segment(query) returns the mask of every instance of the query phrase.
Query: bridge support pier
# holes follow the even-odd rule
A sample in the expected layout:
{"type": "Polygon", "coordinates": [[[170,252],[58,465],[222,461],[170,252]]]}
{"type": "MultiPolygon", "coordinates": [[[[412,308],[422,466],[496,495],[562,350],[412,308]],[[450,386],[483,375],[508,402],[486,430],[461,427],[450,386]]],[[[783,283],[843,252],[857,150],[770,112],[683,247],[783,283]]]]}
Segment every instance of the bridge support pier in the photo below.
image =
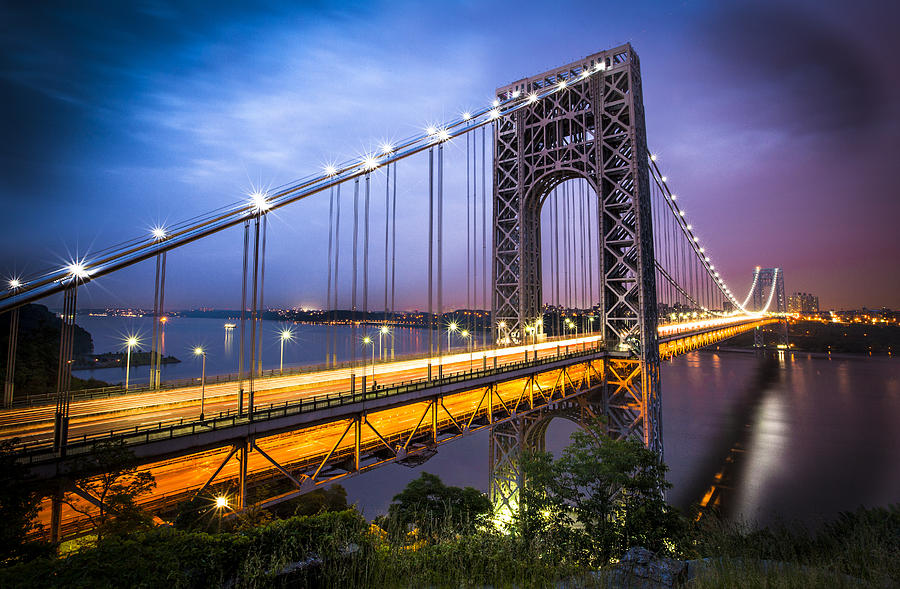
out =
{"type": "Polygon", "coordinates": [[[587,393],[570,401],[553,404],[496,425],[491,428],[489,455],[490,465],[490,496],[499,523],[508,523],[519,509],[518,492],[523,484],[527,484],[520,467],[522,452],[544,452],[546,428],[554,417],[560,417],[582,426],[601,415],[606,417],[608,435],[616,439],[631,438],[662,454],[658,395],[654,396],[659,377],[643,367],[647,365],[640,360],[631,358],[609,358],[603,362],[600,373],[591,374],[592,370],[586,371],[581,381],[573,382],[565,371],[561,375],[558,387],[575,389],[586,388],[587,393]]]}
{"type": "Polygon", "coordinates": [[[54,491],[51,500],[50,536],[50,541],[53,545],[59,542],[60,537],[61,515],[62,509],[63,491],[62,484],[59,484],[54,491]]]}
{"type": "Polygon", "coordinates": [[[247,479],[249,456],[251,448],[251,442],[248,438],[241,442],[241,447],[239,457],[239,470],[237,511],[243,511],[247,506],[247,479]]]}

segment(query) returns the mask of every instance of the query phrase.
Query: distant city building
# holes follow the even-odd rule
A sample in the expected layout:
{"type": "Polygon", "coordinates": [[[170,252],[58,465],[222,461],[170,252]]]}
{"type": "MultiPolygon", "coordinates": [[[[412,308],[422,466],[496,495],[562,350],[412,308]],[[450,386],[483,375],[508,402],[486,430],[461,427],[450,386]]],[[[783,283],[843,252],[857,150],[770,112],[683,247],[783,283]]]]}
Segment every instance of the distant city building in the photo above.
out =
{"type": "Polygon", "coordinates": [[[819,313],[819,304],[818,297],[812,294],[808,293],[797,292],[792,294],[788,299],[787,311],[791,313],[810,314],[819,313]]]}

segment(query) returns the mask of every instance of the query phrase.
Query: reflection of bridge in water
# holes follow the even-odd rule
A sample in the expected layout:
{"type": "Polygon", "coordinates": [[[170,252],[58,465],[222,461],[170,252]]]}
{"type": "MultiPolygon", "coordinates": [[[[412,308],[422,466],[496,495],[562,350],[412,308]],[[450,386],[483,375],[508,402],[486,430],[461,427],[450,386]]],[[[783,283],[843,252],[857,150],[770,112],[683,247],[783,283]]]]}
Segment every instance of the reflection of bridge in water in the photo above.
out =
{"type": "MultiPolygon", "coordinates": [[[[71,482],[73,466],[105,439],[124,443],[156,478],[159,488],[146,501],[158,511],[225,481],[233,481],[235,508],[272,505],[327,483],[389,463],[425,461],[439,445],[483,428],[491,431],[492,497],[498,509],[514,509],[521,478],[516,461],[523,446],[541,447],[549,417],[560,414],[578,422],[602,413],[613,436],[636,438],[662,453],[659,362],[777,320],[767,314],[778,280],[751,313],[720,277],[647,146],[637,54],[627,44],[498,89],[494,104],[369,155],[235,205],[72,262],[65,268],[11,282],[0,308],[16,314],[20,305],[63,292],[63,324],[55,406],[17,407],[10,379],[0,420],[3,437],[24,436],[21,457],[38,476],[59,480],[59,492],[47,501],[51,535],[78,531],[83,525],[60,502],[62,493],[72,493],[88,504],[99,501],[71,482]],[[151,390],[101,398],[73,398],[69,374],[78,287],[148,259],[156,262],[153,350],[163,351],[166,253],[232,227],[243,227],[243,276],[237,381],[164,389],[157,365],[151,366],[151,390]],[[361,355],[340,368],[331,352],[323,370],[263,378],[260,348],[268,214],[272,211],[320,193],[330,193],[327,304],[338,309],[342,289],[340,257],[341,186],[353,189],[352,274],[348,308],[369,318],[369,246],[384,237],[384,327],[370,334],[357,318],[361,355]],[[375,363],[374,337],[390,335],[396,267],[397,164],[424,160],[428,207],[427,314],[432,339],[427,356],[375,363]],[[465,141],[467,309],[477,308],[479,278],[484,309],[488,284],[492,290],[490,328],[495,346],[449,355],[443,345],[444,144],[465,141]],[[383,172],[384,232],[370,235],[371,184],[383,172]],[[267,497],[253,491],[254,484],[275,477],[292,488],[267,497]],[[489,238],[486,199],[488,189],[493,201],[489,238]],[[477,232],[479,184],[481,192],[481,241],[477,232]],[[488,281],[487,243],[492,251],[488,281]]],[[[450,325],[446,337],[471,338],[478,324],[450,325]]],[[[16,357],[12,344],[7,375],[12,375],[16,357]]]]}

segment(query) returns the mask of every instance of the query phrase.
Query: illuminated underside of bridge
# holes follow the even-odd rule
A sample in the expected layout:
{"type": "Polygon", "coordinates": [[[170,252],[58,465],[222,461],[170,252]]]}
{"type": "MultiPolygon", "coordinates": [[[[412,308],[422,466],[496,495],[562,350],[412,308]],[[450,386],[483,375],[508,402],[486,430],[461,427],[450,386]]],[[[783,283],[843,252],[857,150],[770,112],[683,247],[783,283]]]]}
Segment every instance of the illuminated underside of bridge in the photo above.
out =
{"type": "MultiPolygon", "coordinates": [[[[639,363],[625,352],[607,351],[597,336],[587,336],[443,357],[443,378],[427,381],[427,359],[401,360],[377,365],[378,390],[352,393],[346,371],[332,370],[292,377],[277,377],[261,382],[260,406],[252,420],[235,415],[237,383],[222,384],[212,403],[219,413],[202,421],[196,418],[200,395],[196,387],[167,391],[165,398],[149,402],[149,395],[137,393],[121,397],[105,410],[94,401],[73,402],[74,430],[84,435],[70,444],[65,457],[59,457],[41,437],[52,433],[41,419],[40,407],[3,411],[0,416],[22,423],[29,414],[35,425],[28,431],[35,440],[26,456],[36,476],[62,480],[61,490],[75,496],[80,510],[90,510],[95,499],[67,479],[67,471],[100,440],[122,441],[134,452],[141,469],[153,473],[158,488],[141,502],[154,512],[164,511],[198,494],[213,503],[212,488],[235,509],[270,506],[318,487],[391,463],[417,464],[430,458],[439,446],[469,434],[504,424],[526,415],[535,420],[543,414],[575,413],[581,421],[604,414],[617,435],[638,435],[646,407],[633,381],[640,376],[639,363]],[[106,432],[109,416],[120,421],[125,414],[144,424],[134,429],[106,432]],[[272,479],[286,484],[273,496],[259,496],[253,488],[272,479]],[[151,423],[160,405],[177,419],[151,423]]],[[[669,358],[707,346],[777,320],[762,316],[753,318],[713,319],[660,327],[660,357],[669,358]]],[[[82,515],[48,497],[39,518],[49,525],[55,512],[62,536],[83,532],[87,523],[82,515]]],[[[496,476],[493,484],[504,485],[503,476],[496,476]]]]}

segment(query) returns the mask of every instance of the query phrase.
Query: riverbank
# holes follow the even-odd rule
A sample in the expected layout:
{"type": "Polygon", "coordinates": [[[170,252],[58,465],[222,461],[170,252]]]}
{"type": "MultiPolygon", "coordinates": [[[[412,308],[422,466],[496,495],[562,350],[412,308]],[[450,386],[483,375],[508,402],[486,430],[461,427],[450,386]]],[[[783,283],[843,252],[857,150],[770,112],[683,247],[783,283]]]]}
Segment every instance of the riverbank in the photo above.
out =
{"type": "MultiPolygon", "coordinates": [[[[883,355],[892,355],[900,349],[900,326],[885,324],[839,323],[815,321],[792,321],[788,325],[789,350],[823,354],[836,353],[883,355]]],[[[783,336],[783,324],[769,324],[762,328],[764,341],[770,348],[780,344],[783,336]]],[[[728,340],[727,348],[753,348],[754,332],[747,332],[728,340]]]]}
{"type": "MultiPolygon", "coordinates": [[[[130,361],[130,367],[143,366],[149,366],[151,362],[153,352],[133,351],[130,355],[130,360],[126,352],[109,352],[78,357],[72,368],[74,370],[89,370],[109,368],[119,368],[125,366],[126,361],[130,361]]],[[[163,365],[170,364],[179,364],[181,360],[172,355],[160,357],[160,361],[163,365]]]]}

